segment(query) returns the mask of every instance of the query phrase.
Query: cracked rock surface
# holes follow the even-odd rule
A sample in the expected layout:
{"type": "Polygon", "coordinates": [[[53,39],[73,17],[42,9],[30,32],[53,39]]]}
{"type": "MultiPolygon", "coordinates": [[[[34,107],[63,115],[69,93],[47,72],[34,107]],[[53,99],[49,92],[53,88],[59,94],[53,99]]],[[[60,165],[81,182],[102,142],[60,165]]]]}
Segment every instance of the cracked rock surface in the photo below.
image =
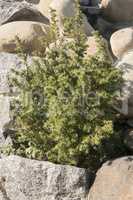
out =
{"type": "Polygon", "coordinates": [[[91,175],[89,171],[84,169],[79,168],[65,165],[57,165],[49,162],[32,160],[23,158],[16,156],[10,156],[0,160],[0,196],[2,200],[86,200],[88,191],[90,185],[91,175]]]}

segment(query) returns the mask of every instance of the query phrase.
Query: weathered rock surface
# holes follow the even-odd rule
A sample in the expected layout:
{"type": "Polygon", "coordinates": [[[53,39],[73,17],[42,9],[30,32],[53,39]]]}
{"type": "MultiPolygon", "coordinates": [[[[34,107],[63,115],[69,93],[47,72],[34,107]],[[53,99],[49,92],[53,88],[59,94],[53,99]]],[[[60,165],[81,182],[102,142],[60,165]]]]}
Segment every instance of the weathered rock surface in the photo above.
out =
{"type": "Polygon", "coordinates": [[[132,200],[133,198],[133,156],[129,156],[131,157],[125,157],[117,159],[113,161],[110,161],[104,164],[101,169],[97,172],[96,179],[94,182],[94,184],[91,189],[90,192],[88,199],[89,200],[132,200]]]}
{"type": "Polygon", "coordinates": [[[10,120],[10,98],[11,98],[9,93],[8,78],[9,73],[12,68],[18,69],[22,67],[22,63],[20,58],[18,58],[18,56],[14,54],[2,53],[0,53],[0,145],[4,143],[5,141],[5,139],[3,135],[4,128],[5,124],[7,124],[10,120]]]}
{"type": "Polygon", "coordinates": [[[37,8],[42,14],[43,15],[49,18],[50,18],[50,5],[52,2],[52,0],[47,0],[43,1],[45,0],[40,0],[38,6],[37,4],[37,8]]]}
{"type": "Polygon", "coordinates": [[[105,16],[110,20],[114,22],[119,22],[132,21],[133,19],[133,1],[131,0],[102,0],[101,2],[103,10],[103,15],[105,16]]]}
{"type": "MultiPolygon", "coordinates": [[[[53,0],[51,4],[50,3],[50,8],[55,10],[56,11],[59,23],[59,26],[62,31],[62,18],[65,17],[73,17],[75,14],[75,7],[74,0],[53,0]]],[[[94,30],[87,20],[86,16],[84,14],[83,23],[83,29],[86,34],[86,35],[90,36],[94,30]]]]}
{"type": "Polygon", "coordinates": [[[0,199],[3,200],[7,199],[14,200],[85,200],[90,186],[91,174],[87,170],[70,166],[57,165],[49,162],[32,160],[19,157],[15,156],[10,156],[0,160],[0,199]]]}
{"type": "Polygon", "coordinates": [[[116,66],[117,67],[123,72],[123,77],[124,83],[121,90],[120,102],[120,106],[117,106],[116,108],[120,113],[126,117],[131,118],[133,117],[133,51],[129,51],[131,52],[126,53],[121,59],[117,61],[116,66]]]}
{"type": "Polygon", "coordinates": [[[19,22],[19,21],[17,22],[13,22],[0,26],[0,52],[8,52],[12,53],[16,52],[16,36],[20,39],[26,51],[31,52],[35,50],[38,50],[41,46],[41,42],[39,39],[42,37],[46,36],[48,28],[49,27],[41,23],[36,22],[24,21],[19,22]]]}
{"type": "Polygon", "coordinates": [[[127,28],[121,29],[115,32],[111,37],[110,42],[113,54],[118,58],[119,58],[124,55],[127,51],[128,52],[133,49],[133,27],[129,27],[127,28]]]}
{"type": "Polygon", "coordinates": [[[34,0],[28,1],[28,0],[24,2],[24,0],[0,0],[0,25],[8,22],[15,21],[26,21],[24,20],[31,21],[37,21],[42,22],[48,24],[49,20],[36,9],[36,4],[39,3],[39,0],[34,0]]]}

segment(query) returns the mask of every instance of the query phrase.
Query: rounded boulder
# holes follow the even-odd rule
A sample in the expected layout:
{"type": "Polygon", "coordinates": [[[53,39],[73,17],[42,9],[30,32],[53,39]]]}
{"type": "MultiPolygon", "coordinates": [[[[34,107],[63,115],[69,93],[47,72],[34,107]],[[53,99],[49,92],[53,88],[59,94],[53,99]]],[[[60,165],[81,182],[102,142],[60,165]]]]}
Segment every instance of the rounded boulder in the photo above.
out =
{"type": "Polygon", "coordinates": [[[133,198],[133,157],[131,156],[127,157],[123,157],[115,160],[109,161],[103,165],[101,169],[97,172],[96,178],[92,187],[89,194],[88,200],[132,200],[133,198]]]}
{"type": "Polygon", "coordinates": [[[17,47],[16,43],[16,39],[19,38],[19,39],[23,45],[24,49],[28,52],[33,52],[31,51],[39,50],[41,46],[41,43],[40,38],[46,36],[48,30],[48,26],[45,25],[41,23],[36,22],[24,21],[16,21],[18,22],[13,22],[0,26],[0,52],[7,52],[12,53],[16,52],[16,47],[17,47]]]}
{"type": "Polygon", "coordinates": [[[124,28],[117,31],[113,33],[113,35],[111,37],[110,42],[112,51],[115,57],[116,56],[118,58],[119,58],[125,54],[127,52],[131,51],[133,48],[133,27],[127,27],[129,28],[124,28]]]}
{"type": "Polygon", "coordinates": [[[103,15],[107,17],[110,20],[116,22],[121,22],[132,21],[133,19],[133,1],[131,0],[102,0],[101,3],[103,10],[103,15]]]}
{"type": "MultiPolygon", "coordinates": [[[[56,11],[57,19],[58,17],[59,27],[62,32],[63,24],[63,20],[61,20],[65,17],[73,17],[75,14],[75,1],[73,0],[53,0],[51,4],[50,3],[50,8],[56,11]]],[[[88,36],[92,35],[92,33],[94,30],[92,26],[91,26],[87,20],[86,16],[83,13],[83,27],[82,27],[86,35],[88,36]]]]}

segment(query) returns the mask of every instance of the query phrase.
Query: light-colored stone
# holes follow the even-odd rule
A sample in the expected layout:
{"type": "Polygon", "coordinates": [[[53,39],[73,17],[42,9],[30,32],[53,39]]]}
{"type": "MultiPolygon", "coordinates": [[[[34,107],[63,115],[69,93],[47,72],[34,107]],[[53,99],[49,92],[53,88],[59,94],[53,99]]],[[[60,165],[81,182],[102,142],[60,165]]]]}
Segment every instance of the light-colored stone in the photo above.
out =
{"type": "Polygon", "coordinates": [[[88,200],[132,200],[133,198],[133,156],[128,156],[130,157],[125,157],[110,161],[104,164],[101,169],[97,172],[96,178],[92,187],[89,195],[88,200]]]}
{"type": "Polygon", "coordinates": [[[38,5],[36,6],[39,11],[45,16],[49,18],[50,18],[50,5],[52,2],[52,0],[40,0],[38,5]]]}
{"type": "MultiPolygon", "coordinates": [[[[50,19],[50,6],[53,1],[54,0],[47,0],[43,1],[45,0],[40,0],[36,7],[42,14],[50,19]]],[[[89,6],[91,2],[92,6],[98,6],[100,2],[100,0],[91,0],[93,1],[87,0],[80,0],[80,4],[85,6],[89,6]]],[[[56,0],[57,5],[59,3],[57,2],[61,0],[57,0],[56,0]]]]}
{"type": "Polygon", "coordinates": [[[131,0],[102,0],[101,2],[103,10],[103,15],[107,17],[108,19],[112,21],[117,22],[132,21],[133,19],[133,1],[131,0]]]}
{"type": "Polygon", "coordinates": [[[124,82],[121,89],[121,94],[119,99],[119,103],[116,107],[117,110],[123,115],[127,118],[133,118],[133,51],[129,52],[128,52],[114,65],[118,68],[123,72],[122,77],[123,75],[123,80],[124,82]]]}
{"type": "Polygon", "coordinates": [[[128,27],[130,28],[126,28],[116,31],[111,37],[110,42],[113,54],[118,58],[119,58],[125,54],[127,52],[128,52],[133,49],[133,27],[128,27]]]}
{"type": "MultiPolygon", "coordinates": [[[[65,17],[73,17],[75,14],[75,4],[74,2],[76,1],[72,0],[53,0],[51,4],[50,3],[50,8],[55,10],[58,18],[59,24],[60,29],[62,30],[62,18],[65,17]]],[[[83,29],[86,34],[86,35],[90,36],[94,30],[90,24],[89,24],[85,15],[84,14],[83,21],[83,29]]]]}
{"type": "MultiPolygon", "coordinates": [[[[11,109],[11,103],[15,96],[16,100],[19,95],[18,91],[17,89],[17,92],[15,88],[10,88],[9,84],[8,77],[11,77],[11,69],[20,70],[24,69],[25,67],[23,59],[17,55],[16,54],[4,53],[0,53],[0,147],[7,144],[12,143],[11,135],[12,135],[14,131],[12,125],[13,117],[11,109]]],[[[33,61],[33,57],[29,56],[28,56],[27,60],[28,66],[31,66],[33,61]]]]}
{"type": "Polygon", "coordinates": [[[3,24],[13,21],[37,21],[42,22],[48,24],[49,22],[49,20],[36,9],[36,6],[38,2],[39,4],[39,0],[33,0],[29,1],[19,0],[0,0],[0,25],[3,24]]]}
{"type": "Polygon", "coordinates": [[[38,39],[41,37],[45,37],[47,33],[48,28],[49,27],[41,23],[35,22],[25,21],[21,21],[23,22],[17,21],[19,22],[12,22],[1,26],[0,29],[0,52],[12,52],[10,53],[16,52],[16,36],[20,39],[23,44],[26,51],[30,52],[40,49],[41,43],[42,42],[38,39]]]}
{"type": "Polygon", "coordinates": [[[5,139],[3,135],[4,127],[10,120],[10,99],[11,97],[9,93],[8,78],[9,73],[10,75],[10,70],[13,68],[18,69],[22,67],[22,63],[20,58],[18,58],[18,56],[14,54],[2,53],[0,53],[0,145],[4,143],[5,143],[5,139]]]}
{"type": "Polygon", "coordinates": [[[0,196],[5,200],[4,196],[11,200],[86,200],[90,184],[91,177],[91,173],[87,170],[71,166],[63,165],[57,165],[49,162],[32,160],[19,157],[15,156],[10,156],[0,160],[0,196]]]}

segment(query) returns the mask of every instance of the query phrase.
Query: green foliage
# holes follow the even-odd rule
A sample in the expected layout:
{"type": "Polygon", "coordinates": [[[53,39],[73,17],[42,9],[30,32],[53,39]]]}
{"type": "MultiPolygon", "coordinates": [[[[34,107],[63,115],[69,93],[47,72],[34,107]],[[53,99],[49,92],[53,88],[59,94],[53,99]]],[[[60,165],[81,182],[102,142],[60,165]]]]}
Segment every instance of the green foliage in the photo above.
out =
{"type": "MultiPolygon", "coordinates": [[[[112,66],[106,53],[104,44],[101,37],[96,32],[95,36],[99,44],[99,50],[95,57],[88,57],[85,55],[87,47],[86,42],[87,38],[82,31],[82,16],[78,3],[77,5],[75,18],[64,19],[64,32],[60,35],[57,25],[56,16],[53,11],[53,22],[51,28],[52,37],[54,42],[51,44],[47,44],[47,49],[43,53],[43,58],[36,57],[29,66],[27,56],[21,52],[26,68],[21,71],[14,70],[10,78],[11,85],[16,87],[20,92],[19,99],[15,100],[12,105],[14,112],[14,125],[16,132],[14,133],[12,149],[14,154],[21,155],[29,158],[33,158],[41,160],[48,160],[56,163],[67,164],[83,167],[88,167],[95,169],[103,162],[117,154],[121,155],[121,147],[118,151],[117,145],[114,141],[120,142],[118,134],[114,133],[113,122],[115,118],[115,114],[112,108],[113,102],[116,97],[118,91],[122,80],[120,71],[112,66]],[[111,148],[107,145],[110,141],[111,148]]],[[[7,150],[11,153],[11,147],[7,150]]]]}

